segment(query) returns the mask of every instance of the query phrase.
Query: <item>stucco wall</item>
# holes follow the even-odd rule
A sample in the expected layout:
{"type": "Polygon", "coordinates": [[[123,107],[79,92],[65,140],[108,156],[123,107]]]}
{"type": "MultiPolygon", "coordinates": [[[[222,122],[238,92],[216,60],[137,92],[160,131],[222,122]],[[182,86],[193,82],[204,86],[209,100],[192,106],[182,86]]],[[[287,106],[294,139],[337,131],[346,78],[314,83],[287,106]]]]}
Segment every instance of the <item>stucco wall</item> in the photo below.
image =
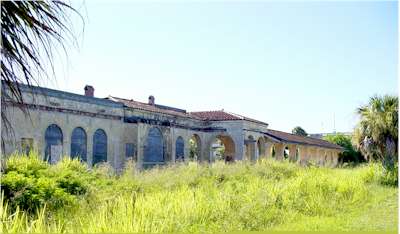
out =
{"type": "MultiPolygon", "coordinates": [[[[63,137],[62,146],[62,154],[66,156],[70,155],[71,147],[71,137],[73,129],[80,127],[85,131],[87,138],[87,163],[92,166],[93,158],[93,135],[98,128],[104,130],[107,136],[107,160],[114,168],[119,169],[123,168],[126,154],[126,144],[134,145],[134,156],[137,160],[137,165],[141,167],[148,140],[148,134],[151,128],[158,128],[162,134],[162,138],[165,163],[174,163],[176,154],[176,141],[178,137],[182,137],[184,144],[184,151],[185,159],[189,158],[189,140],[196,134],[200,140],[199,161],[206,162],[213,161],[212,150],[212,144],[218,138],[226,142],[229,154],[234,154],[234,160],[241,160],[246,159],[257,160],[263,157],[270,157],[271,148],[275,147],[278,159],[283,159],[283,153],[286,146],[290,147],[290,151],[298,152],[299,163],[315,160],[318,164],[331,165],[336,165],[339,151],[330,149],[318,148],[279,142],[268,137],[265,133],[268,129],[268,125],[244,120],[216,121],[203,121],[198,119],[148,111],[127,107],[120,103],[109,100],[83,96],[55,90],[41,89],[29,89],[23,88],[23,95],[29,111],[29,115],[25,115],[17,106],[8,106],[6,113],[13,129],[13,135],[7,134],[3,128],[1,133],[5,142],[4,154],[9,154],[15,151],[22,151],[21,144],[21,138],[29,138],[33,140],[34,149],[38,150],[43,157],[45,153],[45,134],[47,127],[54,123],[61,129],[63,137]]],[[[295,158],[295,154],[291,152],[290,157],[295,158]]]]}

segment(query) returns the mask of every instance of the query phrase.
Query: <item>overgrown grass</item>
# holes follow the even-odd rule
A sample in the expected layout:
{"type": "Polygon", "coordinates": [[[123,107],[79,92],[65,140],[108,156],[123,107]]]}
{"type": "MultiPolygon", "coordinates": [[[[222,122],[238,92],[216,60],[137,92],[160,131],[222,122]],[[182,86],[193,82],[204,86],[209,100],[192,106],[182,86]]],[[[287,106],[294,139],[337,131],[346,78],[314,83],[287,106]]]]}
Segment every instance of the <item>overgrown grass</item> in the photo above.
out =
{"type": "Polygon", "coordinates": [[[397,230],[397,187],[381,185],[382,168],[377,164],[371,164],[351,169],[338,169],[307,167],[301,167],[287,162],[265,161],[252,164],[238,162],[233,164],[216,163],[212,165],[200,165],[193,163],[186,165],[177,165],[138,172],[131,163],[121,176],[114,175],[106,165],[91,170],[77,161],[65,159],[56,165],[50,166],[32,156],[26,157],[15,155],[6,161],[1,187],[9,192],[3,197],[0,212],[3,233],[28,232],[44,233],[79,232],[91,233],[100,232],[209,232],[255,230],[397,230]],[[31,195],[39,199],[35,204],[35,210],[21,205],[32,200],[31,195]],[[23,195],[27,190],[31,193],[23,195]],[[377,216],[384,218],[371,218],[377,216]]]}

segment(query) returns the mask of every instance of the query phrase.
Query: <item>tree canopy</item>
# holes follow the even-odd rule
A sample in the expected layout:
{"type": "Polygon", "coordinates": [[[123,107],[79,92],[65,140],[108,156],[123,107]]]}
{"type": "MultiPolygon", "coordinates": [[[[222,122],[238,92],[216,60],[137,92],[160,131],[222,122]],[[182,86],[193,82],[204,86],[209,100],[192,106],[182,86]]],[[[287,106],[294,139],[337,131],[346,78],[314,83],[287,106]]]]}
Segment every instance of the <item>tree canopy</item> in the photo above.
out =
{"type": "Polygon", "coordinates": [[[369,103],[358,108],[357,113],[361,119],[354,131],[353,142],[366,158],[368,160],[378,160],[382,161],[385,167],[392,167],[397,163],[398,159],[398,97],[396,96],[384,95],[386,96],[374,96],[370,98],[369,103]]]}
{"type": "Polygon", "coordinates": [[[298,126],[297,125],[294,129],[293,127],[292,133],[296,135],[304,136],[308,136],[308,134],[302,127],[298,126]]]}
{"type": "Polygon", "coordinates": [[[1,98],[2,108],[1,114],[3,125],[6,129],[10,127],[4,110],[9,103],[17,104],[24,111],[23,105],[24,101],[20,88],[21,83],[30,86],[39,84],[41,80],[55,76],[53,63],[54,55],[58,47],[62,47],[66,55],[67,51],[66,45],[70,42],[76,42],[76,38],[72,30],[71,13],[78,15],[83,19],[79,13],[70,5],[62,1],[48,1],[3,1],[1,4],[1,34],[2,38],[1,61],[1,78],[3,91],[6,86],[9,90],[9,92],[2,92],[1,98]]]}
{"type": "Polygon", "coordinates": [[[337,134],[328,135],[323,138],[325,140],[330,142],[341,146],[344,148],[344,152],[340,153],[339,156],[339,160],[341,163],[346,162],[353,162],[357,163],[365,161],[361,153],[354,148],[351,141],[352,137],[341,133],[335,133],[337,134]]]}

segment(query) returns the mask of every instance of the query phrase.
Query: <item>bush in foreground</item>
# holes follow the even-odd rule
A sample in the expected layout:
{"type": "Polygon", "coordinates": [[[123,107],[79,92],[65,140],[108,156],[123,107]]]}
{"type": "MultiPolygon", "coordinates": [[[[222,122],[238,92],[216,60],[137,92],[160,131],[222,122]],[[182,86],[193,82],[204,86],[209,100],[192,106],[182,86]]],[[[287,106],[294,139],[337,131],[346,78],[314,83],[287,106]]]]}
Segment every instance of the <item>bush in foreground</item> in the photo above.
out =
{"type": "Polygon", "coordinates": [[[86,167],[78,161],[66,159],[56,165],[51,166],[42,160],[34,154],[32,154],[26,157],[22,157],[18,155],[14,155],[7,159],[2,176],[1,189],[8,204],[11,209],[18,207],[29,212],[34,212],[38,209],[46,205],[49,210],[55,210],[72,206],[77,203],[78,197],[86,194],[89,186],[88,181],[91,176],[86,167]]]}

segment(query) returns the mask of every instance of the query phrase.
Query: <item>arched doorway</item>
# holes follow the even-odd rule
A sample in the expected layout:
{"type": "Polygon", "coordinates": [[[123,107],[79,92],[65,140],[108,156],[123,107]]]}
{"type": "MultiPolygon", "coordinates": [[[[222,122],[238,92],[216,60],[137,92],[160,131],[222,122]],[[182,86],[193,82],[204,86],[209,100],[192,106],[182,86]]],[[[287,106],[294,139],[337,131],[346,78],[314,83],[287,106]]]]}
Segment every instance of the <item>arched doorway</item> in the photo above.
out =
{"type": "Polygon", "coordinates": [[[201,142],[200,138],[197,134],[193,134],[191,138],[189,140],[189,160],[192,161],[200,161],[201,159],[201,142]]]}
{"type": "Polygon", "coordinates": [[[104,130],[102,129],[97,129],[94,134],[93,137],[93,162],[92,164],[94,165],[101,162],[106,162],[107,160],[107,148],[108,150],[107,143],[107,136],[104,130]]]}
{"type": "Polygon", "coordinates": [[[178,161],[184,161],[184,141],[182,137],[180,136],[179,136],[176,141],[175,146],[175,160],[178,161]]]}
{"type": "Polygon", "coordinates": [[[217,135],[212,141],[210,147],[210,157],[209,162],[215,161],[219,161],[232,162],[235,160],[235,144],[233,140],[230,136],[224,135],[217,135]]]}
{"type": "Polygon", "coordinates": [[[86,162],[87,160],[87,137],[86,133],[84,129],[80,127],[78,127],[73,130],[71,137],[71,150],[70,154],[71,158],[78,158],[82,161],[86,162]]]}
{"type": "Polygon", "coordinates": [[[163,137],[161,131],[156,127],[154,127],[149,130],[147,138],[144,152],[143,167],[146,168],[150,168],[156,165],[160,165],[164,164],[165,161],[164,156],[164,146],[163,137]]]}
{"type": "Polygon", "coordinates": [[[271,148],[271,153],[270,151],[271,158],[275,158],[276,156],[276,146],[274,143],[271,148]]]}
{"type": "Polygon", "coordinates": [[[63,136],[61,128],[58,125],[54,124],[50,124],[52,125],[48,126],[45,132],[45,146],[46,144],[45,153],[45,159],[46,161],[51,163],[55,163],[60,160],[62,154],[63,142],[63,136]]]}
{"type": "Polygon", "coordinates": [[[291,154],[289,146],[285,146],[283,154],[283,158],[284,160],[288,160],[290,156],[290,152],[291,154]]]}

